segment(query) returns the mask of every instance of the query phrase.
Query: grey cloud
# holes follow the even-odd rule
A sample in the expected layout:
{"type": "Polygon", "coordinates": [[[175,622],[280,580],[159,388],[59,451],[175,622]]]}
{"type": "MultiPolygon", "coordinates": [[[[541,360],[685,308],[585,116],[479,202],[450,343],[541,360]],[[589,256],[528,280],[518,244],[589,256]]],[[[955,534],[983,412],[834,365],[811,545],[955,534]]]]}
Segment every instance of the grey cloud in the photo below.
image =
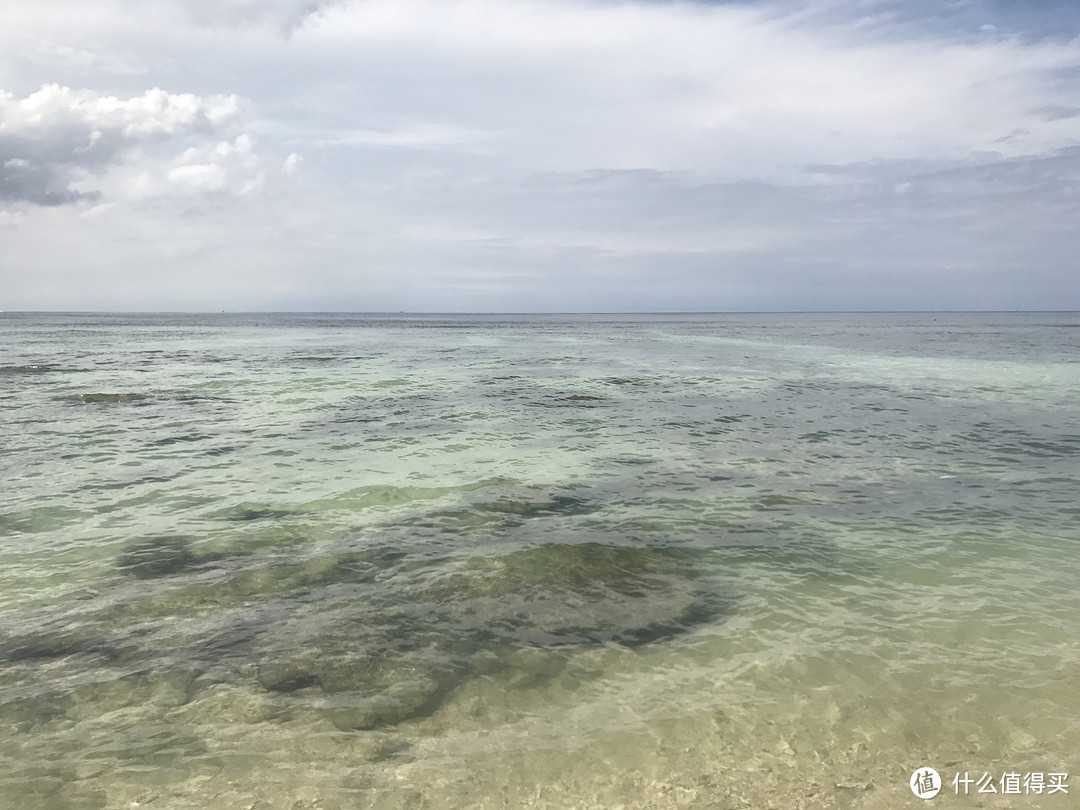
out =
{"type": "Polygon", "coordinates": [[[943,2],[937,0],[806,0],[778,0],[764,4],[800,16],[812,15],[835,22],[855,25],[864,30],[874,30],[886,37],[906,37],[919,32],[929,32],[972,40],[1021,36],[1027,39],[1067,39],[1080,35],[1080,7],[1072,0],[1041,0],[1037,3],[1021,2],[1014,0],[960,0],[956,2],[943,2]]]}
{"type": "MultiPolygon", "coordinates": [[[[27,202],[38,205],[49,206],[69,204],[85,200],[93,200],[101,196],[96,193],[76,192],[70,188],[71,172],[66,167],[47,163],[33,163],[17,158],[9,158],[0,163],[0,200],[11,202],[27,202]]],[[[4,154],[4,141],[0,138],[0,157],[4,154]]]]}
{"type": "MultiPolygon", "coordinates": [[[[936,163],[855,167],[857,178],[821,185],[793,186],[762,182],[704,182],[690,175],[654,172],[615,172],[541,176],[517,187],[469,193],[476,206],[454,218],[462,234],[489,233],[488,239],[461,240],[456,248],[473,253],[472,268],[485,267],[492,278],[499,278],[499,266],[545,265],[531,272],[551,307],[560,308],[579,300],[585,308],[626,307],[630,301],[654,301],[657,306],[698,309],[977,308],[1075,306],[1074,223],[1080,219],[1080,148],[1048,156],[944,167],[936,163]],[[558,300],[558,290],[573,290],[572,295],[558,300]],[[620,281],[616,291],[607,282],[614,277],[620,281]]],[[[464,209],[432,187],[428,204],[444,212],[464,209]]],[[[506,279],[506,291],[512,295],[516,283],[506,279]]]]}
{"type": "Polygon", "coordinates": [[[1050,121],[1064,120],[1080,116],[1080,107],[1071,107],[1056,105],[1051,105],[1037,109],[1036,113],[1045,120],[1050,121]]]}
{"type": "Polygon", "coordinates": [[[94,198],[98,195],[75,191],[71,185],[80,179],[82,171],[94,171],[116,157],[117,150],[104,148],[90,149],[81,155],[70,143],[66,133],[60,132],[54,142],[9,136],[0,132],[0,200],[28,202],[41,205],[63,205],[94,198]]]}

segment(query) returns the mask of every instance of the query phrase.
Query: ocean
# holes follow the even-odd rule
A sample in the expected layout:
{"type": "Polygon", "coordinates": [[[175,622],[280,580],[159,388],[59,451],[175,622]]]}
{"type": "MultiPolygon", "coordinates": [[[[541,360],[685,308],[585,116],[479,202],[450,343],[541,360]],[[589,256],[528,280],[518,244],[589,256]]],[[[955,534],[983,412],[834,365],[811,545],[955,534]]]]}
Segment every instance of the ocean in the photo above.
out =
{"type": "Polygon", "coordinates": [[[90,314],[0,313],[0,808],[153,808],[279,810],[362,808],[868,808],[919,806],[929,768],[937,807],[1077,807],[1080,778],[1080,313],[607,315],[90,314]]]}

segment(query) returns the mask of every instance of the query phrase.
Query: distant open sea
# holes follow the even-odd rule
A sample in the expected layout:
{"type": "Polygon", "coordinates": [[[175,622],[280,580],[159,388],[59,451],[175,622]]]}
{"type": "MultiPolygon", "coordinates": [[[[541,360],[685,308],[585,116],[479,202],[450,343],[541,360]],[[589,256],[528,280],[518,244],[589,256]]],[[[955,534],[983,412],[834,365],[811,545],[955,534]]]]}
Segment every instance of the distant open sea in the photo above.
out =
{"type": "Polygon", "coordinates": [[[886,808],[924,805],[908,784],[915,769],[936,768],[942,788],[932,807],[1080,807],[1080,315],[1073,313],[657,315],[144,315],[0,313],[0,808],[64,810],[147,807],[192,810],[343,810],[347,808],[886,808]]]}

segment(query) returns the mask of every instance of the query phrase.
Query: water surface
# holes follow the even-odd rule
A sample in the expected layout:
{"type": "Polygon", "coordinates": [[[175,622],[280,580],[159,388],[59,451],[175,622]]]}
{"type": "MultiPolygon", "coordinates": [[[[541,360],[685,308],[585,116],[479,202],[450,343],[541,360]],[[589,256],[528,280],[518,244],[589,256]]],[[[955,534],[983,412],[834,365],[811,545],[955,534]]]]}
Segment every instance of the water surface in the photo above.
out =
{"type": "MultiPolygon", "coordinates": [[[[923,764],[952,775],[1076,771],[1080,739],[1080,534],[1080,362],[1080,315],[1029,314],[614,316],[114,315],[0,315],[0,478],[0,798],[25,808],[682,807],[892,807],[914,801],[907,777],[923,764]]],[[[1069,796],[956,796],[947,784],[938,806],[1070,807],[1069,796]]]]}

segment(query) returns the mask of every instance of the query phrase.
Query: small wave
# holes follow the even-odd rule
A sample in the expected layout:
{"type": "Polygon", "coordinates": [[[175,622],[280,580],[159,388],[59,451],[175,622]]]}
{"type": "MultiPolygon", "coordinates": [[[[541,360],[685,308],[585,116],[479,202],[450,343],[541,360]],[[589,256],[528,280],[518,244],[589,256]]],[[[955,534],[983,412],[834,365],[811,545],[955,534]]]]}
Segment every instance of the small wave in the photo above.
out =
{"type": "Polygon", "coordinates": [[[47,363],[35,364],[11,365],[0,366],[0,374],[17,375],[37,374],[70,371],[57,364],[47,363]]]}

